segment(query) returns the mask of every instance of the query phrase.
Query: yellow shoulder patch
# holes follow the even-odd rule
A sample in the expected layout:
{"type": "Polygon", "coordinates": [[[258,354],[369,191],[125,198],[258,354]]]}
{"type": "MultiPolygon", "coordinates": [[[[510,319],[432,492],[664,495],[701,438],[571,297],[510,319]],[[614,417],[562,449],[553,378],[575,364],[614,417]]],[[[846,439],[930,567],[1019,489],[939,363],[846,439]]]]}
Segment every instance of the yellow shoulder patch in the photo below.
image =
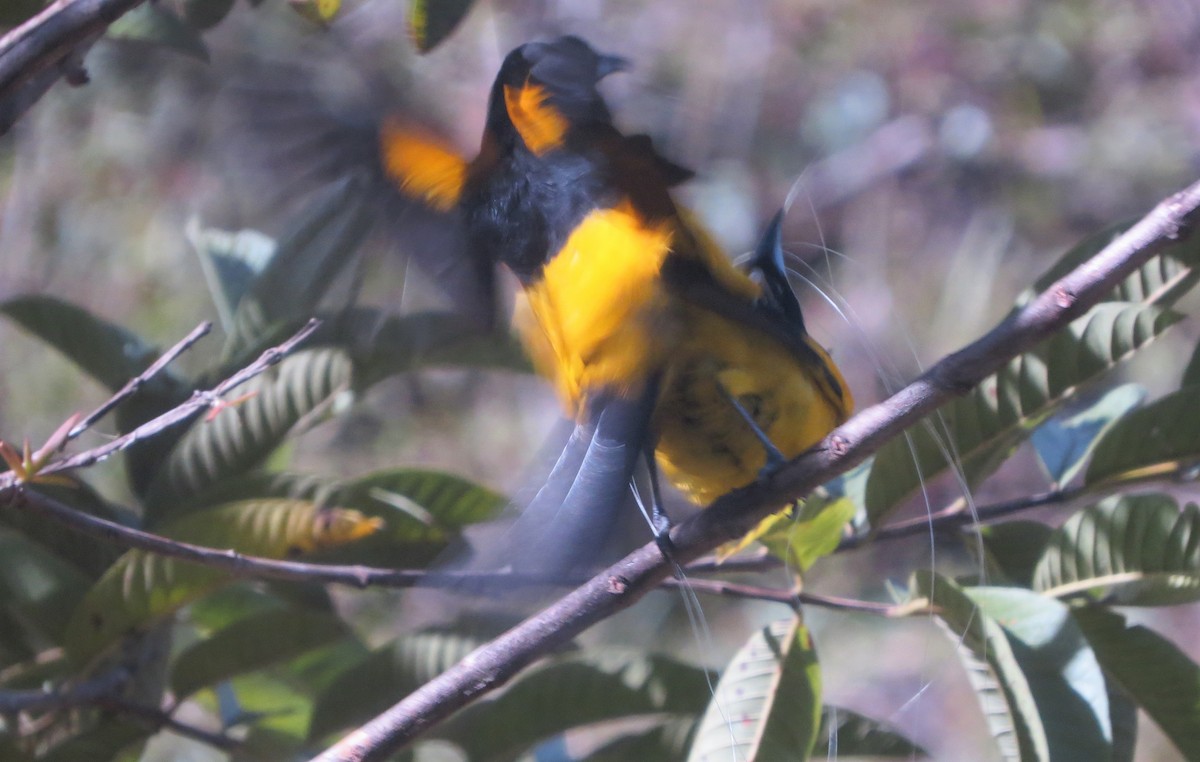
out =
{"type": "Polygon", "coordinates": [[[380,132],[380,144],[386,173],[405,195],[422,201],[440,211],[447,211],[456,206],[460,199],[467,172],[467,162],[458,154],[437,141],[393,120],[386,120],[380,132]]]}
{"type": "Polygon", "coordinates": [[[568,128],[568,123],[565,117],[546,101],[548,96],[544,88],[528,83],[521,87],[504,87],[505,104],[509,117],[525,144],[534,154],[539,155],[562,145],[568,128]]]}

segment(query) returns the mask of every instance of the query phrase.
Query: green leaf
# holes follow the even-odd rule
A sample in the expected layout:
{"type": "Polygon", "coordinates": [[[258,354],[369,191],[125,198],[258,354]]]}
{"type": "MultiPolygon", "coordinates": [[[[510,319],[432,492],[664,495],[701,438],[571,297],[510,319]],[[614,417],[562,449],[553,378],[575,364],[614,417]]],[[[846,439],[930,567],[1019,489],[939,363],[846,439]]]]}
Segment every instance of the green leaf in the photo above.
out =
{"type": "MultiPolygon", "coordinates": [[[[188,603],[232,581],[230,574],[213,568],[136,550],[125,553],[91,588],[73,614],[64,640],[69,655],[76,664],[87,663],[128,633],[144,630],[188,603]]],[[[231,549],[244,554],[280,559],[361,537],[375,526],[353,510],[322,509],[306,501],[275,500],[234,503],[192,513],[161,528],[163,536],[202,546],[231,549]]]]}
{"type": "Polygon", "coordinates": [[[381,517],[387,521],[387,531],[379,533],[396,542],[415,542],[445,539],[464,527],[493,519],[507,505],[507,499],[501,494],[452,474],[422,469],[397,468],[373,473],[345,483],[333,492],[331,499],[340,505],[357,509],[368,515],[381,517]]]}
{"type": "Polygon", "coordinates": [[[177,444],[166,459],[146,498],[147,521],[152,525],[184,507],[181,498],[200,493],[223,480],[243,474],[262,463],[302,418],[325,412],[335,397],[352,386],[353,376],[351,363],[343,352],[331,349],[303,350],[289,356],[274,368],[252,379],[234,392],[237,396],[254,395],[218,413],[212,420],[197,420],[177,444]]]}
{"type": "Polygon", "coordinates": [[[1102,375],[1120,360],[1148,343],[1181,318],[1179,314],[1156,307],[1124,303],[1102,303],[1030,352],[1013,359],[1000,372],[987,378],[972,392],[945,405],[924,426],[912,429],[907,438],[895,438],[877,452],[868,481],[866,500],[870,520],[875,527],[916,488],[947,468],[952,459],[962,467],[968,486],[974,486],[993,471],[1049,414],[1071,397],[1077,387],[1102,375]]]}
{"type": "Polygon", "coordinates": [[[817,560],[833,552],[844,535],[846,526],[855,516],[858,507],[848,497],[824,498],[813,496],[804,502],[795,518],[786,520],[778,531],[759,539],[772,554],[784,560],[790,568],[805,572],[817,560]]]}
{"type": "Polygon", "coordinates": [[[194,644],[178,656],[172,669],[171,684],[177,698],[181,699],[206,686],[292,659],[304,653],[347,636],[350,632],[344,622],[330,614],[299,609],[274,608],[253,616],[246,617],[194,644]]]}
{"type": "Polygon", "coordinates": [[[584,758],[583,762],[627,762],[631,760],[653,760],[657,762],[683,762],[695,734],[697,718],[689,716],[669,716],[648,729],[627,733],[607,743],[584,758]]]}
{"type": "Polygon", "coordinates": [[[1031,690],[1044,727],[1051,756],[1056,762],[1074,760],[1086,761],[1109,758],[1112,747],[1112,729],[1106,682],[1096,658],[1065,605],[1022,588],[970,587],[963,590],[980,608],[982,614],[1001,624],[1031,690]]]}
{"type": "Polygon", "coordinates": [[[210,60],[208,51],[198,32],[161,3],[146,3],[126,13],[108,26],[107,35],[114,39],[144,42],[162,46],[206,63],[210,60]]]}
{"type": "Polygon", "coordinates": [[[1033,432],[1031,440],[1042,464],[1055,487],[1069,483],[1080,470],[1102,436],[1119,420],[1144,402],[1146,391],[1137,384],[1125,384],[1110,390],[1098,400],[1084,409],[1064,416],[1057,416],[1045,422],[1033,432]]]}
{"type": "Polygon", "coordinates": [[[479,642],[461,635],[437,631],[404,636],[376,651],[359,663],[346,670],[315,698],[308,738],[317,740],[335,731],[358,724],[377,714],[423,684],[455,664],[478,646],[479,642]]]}
{"type": "Polygon", "coordinates": [[[1095,606],[1075,609],[1074,615],[1105,670],[1120,686],[1159,726],[1186,759],[1200,759],[1200,667],[1172,643],[1151,630],[1139,625],[1129,626],[1123,616],[1095,606]]]}
{"type": "Polygon", "coordinates": [[[351,178],[332,185],[323,191],[291,219],[272,256],[241,299],[233,320],[235,327],[226,348],[226,357],[232,357],[248,347],[260,344],[264,337],[274,332],[280,325],[306,319],[318,311],[318,304],[346,266],[356,261],[356,251],[370,229],[371,217],[363,183],[351,178]]]}
{"type": "Polygon", "coordinates": [[[1045,524],[1034,521],[1010,521],[980,527],[978,531],[984,546],[985,555],[990,570],[1000,573],[1004,580],[1019,586],[1031,587],[1035,568],[1042,556],[1054,530],[1045,524]]]}
{"type": "Polygon", "coordinates": [[[1132,412],[1113,425],[1095,446],[1094,454],[1085,474],[1085,483],[1092,484],[1135,474],[1145,469],[1168,468],[1200,458],[1200,386],[1184,388],[1132,412]]]}
{"type": "Polygon", "coordinates": [[[410,39],[421,53],[427,53],[452,33],[472,6],[475,0],[410,0],[408,17],[408,31],[410,39]]]}
{"type": "Polygon", "coordinates": [[[947,626],[949,633],[959,647],[959,653],[1002,757],[1007,762],[1041,762],[1050,760],[1050,752],[1045,730],[1030,686],[1002,627],[989,616],[985,616],[959,586],[935,572],[922,570],[915,573],[912,584],[914,594],[929,599],[936,608],[939,619],[947,626]]]}
{"type": "Polygon", "coordinates": [[[211,294],[223,327],[227,335],[234,332],[234,318],[238,305],[275,254],[276,244],[274,240],[256,230],[227,231],[214,228],[202,228],[198,219],[194,218],[188,224],[184,233],[197,254],[211,294]]]}
{"type": "MultiPolygon", "coordinates": [[[[1168,306],[1173,304],[1195,284],[1198,276],[1196,266],[1200,261],[1200,237],[1190,236],[1177,241],[1166,247],[1119,283],[1107,300],[1122,302],[1138,302],[1168,306]]],[[[1089,237],[1071,249],[1015,301],[1019,305],[1024,305],[1066,274],[1091,258],[1132,225],[1135,220],[1129,220],[1111,226],[1089,237]]]]}
{"type": "Polygon", "coordinates": [[[688,758],[690,762],[733,759],[760,760],[808,760],[816,741],[821,715],[821,677],[810,634],[799,617],[777,622],[755,633],[727,665],[701,722],[688,758]]]}
{"type": "Polygon", "coordinates": [[[0,529],[0,606],[9,611],[25,630],[23,641],[40,648],[46,648],[58,644],[72,612],[91,582],[81,571],[64,560],[48,553],[22,536],[10,530],[0,529]]]}
{"type": "MultiPolygon", "coordinates": [[[[121,553],[118,547],[75,532],[63,531],[62,525],[50,519],[38,516],[24,509],[20,503],[0,503],[0,526],[9,526],[56,557],[70,563],[82,573],[93,579],[102,573],[121,553]]],[[[76,482],[73,486],[44,484],[25,486],[26,491],[46,496],[82,513],[125,524],[134,521],[132,513],[116,510],[86,483],[76,482]]]]}
{"type": "Polygon", "coordinates": [[[898,733],[895,729],[881,722],[841,707],[826,706],[823,710],[820,727],[817,733],[818,745],[815,750],[814,758],[837,759],[860,756],[909,759],[926,755],[926,751],[898,733]]]}
{"type": "Polygon", "coordinates": [[[131,378],[146,369],[158,356],[157,350],[130,331],[97,317],[84,309],[50,296],[30,295],[17,297],[0,302],[0,311],[27,331],[53,347],[112,392],[117,391],[131,378]]]}
{"type": "Polygon", "coordinates": [[[573,653],[555,658],[527,672],[497,698],[467,707],[443,726],[438,735],[454,742],[473,760],[510,759],[532,750],[538,743],[573,728],[630,717],[699,713],[709,692],[707,678],[702,669],[664,657],[626,649],[614,648],[573,653]]]}
{"type": "Polygon", "coordinates": [[[1181,511],[1171,496],[1147,495],[1111,498],[1077,512],[1051,535],[1033,576],[1033,589],[1057,596],[1086,594],[1121,605],[1169,605],[1200,600],[1200,508],[1190,503],[1181,511]]]}

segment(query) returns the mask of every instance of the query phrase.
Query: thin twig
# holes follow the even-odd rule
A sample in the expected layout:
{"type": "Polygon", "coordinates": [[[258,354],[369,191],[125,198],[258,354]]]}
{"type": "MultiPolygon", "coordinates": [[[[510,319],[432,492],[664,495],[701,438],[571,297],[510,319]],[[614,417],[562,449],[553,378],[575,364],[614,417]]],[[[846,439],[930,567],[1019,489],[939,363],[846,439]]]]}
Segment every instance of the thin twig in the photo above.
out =
{"type": "Polygon", "coordinates": [[[663,581],[662,587],[681,588],[702,593],[743,599],[758,600],[783,604],[795,609],[801,604],[808,604],[826,608],[888,616],[894,611],[895,605],[791,590],[776,589],[717,580],[695,579],[670,577],[663,581]]]}
{"type": "MultiPolygon", "coordinates": [[[[194,392],[191,398],[183,403],[127,433],[104,444],[64,459],[49,463],[39,471],[39,475],[48,475],[93,465],[143,440],[151,437],[168,428],[186,421],[199,412],[218,404],[221,396],[276,364],[313,333],[320,324],[320,320],[312,319],[298,332],[282,344],[264,351],[255,361],[220,383],[211,390],[194,392]]],[[[7,491],[18,485],[19,479],[16,474],[9,472],[0,475],[0,498],[7,491]]]]}
{"type": "Polygon", "coordinates": [[[0,715],[15,714],[21,712],[33,712],[69,708],[92,703],[104,696],[112,695],[130,680],[131,673],[127,666],[120,666],[75,685],[51,690],[10,690],[0,691],[0,715]]]}
{"type": "Polygon", "coordinates": [[[66,441],[75,439],[124,401],[135,394],[147,383],[178,357],[211,331],[213,323],[206,321],[199,325],[180,341],[161,356],[144,371],[131,379],[116,393],[71,429],[66,436],[66,441]]]}
{"type": "Polygon", "coordinates": [[[37,15],[0,37],[0,112],[3,116],[0,131],[0,136],[61,76],[66,75],[75,82],[87,81],[81,70],[80,54],[115,20],[145,0],[57,0],[37,15]]]}
{"type": "Polygon", "coordinates": [[[236,748],[242,744],[238,739],[216,732],[203,729],[178,720],[166,712],[159,709],[142,705],[114,696],[105,696],[97,699],[94,704],[104,709],[137,718],[146,722],[156,729],[167,729],[181,736],[187,737],[218,749],[228,751],[236,748]]]}
{"type": "MultiPolygon", "coordinates": [[[[1031,349],[1104,298],[1126,276],[1190,229],[1200,202],[1200,182],[1161,202],[1153,211],[1093,257],[1063,277],[976,342],[938,362],[922,376],[885,401],[860,412],[814,447],[768,478],[732,492],[671,531],[674,562],[685,564],[745,533],[773,510],[805,495],[866,459],[884,444],[952,398],[963,395],[1013,357],[1031,349]]],[[[465,659],[317,756],[319,762],[381,759],[480,696],[504,684],[532,661],[569,641],[591,625],[633,604],[669,576],[672,569],[656,543],[648,543],[533,617],[472,652],[465,659]]]]}

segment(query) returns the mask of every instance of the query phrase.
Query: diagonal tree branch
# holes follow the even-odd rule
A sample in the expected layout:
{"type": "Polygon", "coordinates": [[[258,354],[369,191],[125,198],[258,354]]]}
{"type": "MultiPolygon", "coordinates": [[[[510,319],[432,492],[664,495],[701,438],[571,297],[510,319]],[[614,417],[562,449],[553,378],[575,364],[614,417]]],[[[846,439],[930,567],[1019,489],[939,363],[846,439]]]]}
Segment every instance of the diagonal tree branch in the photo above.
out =
{"type": "Polygon", "coordinates": [[[555,603],[467,656],[464,660],[413,693],[315,758],[319,762],[352,762],[381,759],[481,695],[499,687],[531,662],[603,619],[633,604],[669,576],[674,569],[745,533],[769,513],[864,460],[886,442],[950,399],[964,394],[1014,356],[1032,348],[1104,298],[1120,280],[1179,237],[1192,231],[1200,204],[1200,182],[1164,200],[1141,221],[977,341],[947,357],[891,398],[864,410],[772,476],[722,497],[706,510],[672,530],[675,563],[668,562],[654,542],[640,548],[555,603]]]}
{"type": "Polygon", "coordinates": [[[81,67],[81,54],[120,16],[141,4],[145,0],[57,0],[40,13],[0,38],[0,135],[4,134],[19,117],[62,75],[76,83],[86,82],[81,67]]]}

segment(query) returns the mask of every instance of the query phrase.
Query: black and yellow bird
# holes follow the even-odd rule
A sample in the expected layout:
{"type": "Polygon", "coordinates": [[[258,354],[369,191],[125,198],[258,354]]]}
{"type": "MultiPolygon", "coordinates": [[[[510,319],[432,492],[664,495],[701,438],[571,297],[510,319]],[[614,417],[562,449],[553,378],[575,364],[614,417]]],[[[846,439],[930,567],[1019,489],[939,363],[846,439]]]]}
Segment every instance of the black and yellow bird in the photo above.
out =
{"type": "Polygon", "coordinates": [[[580,426],[538,500],[589,512],[615,502],[626,489],[640,457],[699,505],[755,480],[763,468],[806,450],[847,417],[852,407],[851,393],[826,351],[807,334],[798,302],[787,281],[779,245],[779,216],[771,223],[748,273],[738,269],[689,213],[675,204],[669,189],[692,174],[658,155],[647,136],[621,134],[597,86],[604,77],[627,66],[623,59],[598,53],[576,36],[519,46],[505,58],[491,90],[483,136],[477,156],[469,160],[398,114],[378,121],[374,149],[385,180],[405,198],[454,217],[465,232],[466,256],[475,262],[502,263],[522,286],[514,319],[520,338],[539,372],[552,382],[567,412],[580,426]]]}

